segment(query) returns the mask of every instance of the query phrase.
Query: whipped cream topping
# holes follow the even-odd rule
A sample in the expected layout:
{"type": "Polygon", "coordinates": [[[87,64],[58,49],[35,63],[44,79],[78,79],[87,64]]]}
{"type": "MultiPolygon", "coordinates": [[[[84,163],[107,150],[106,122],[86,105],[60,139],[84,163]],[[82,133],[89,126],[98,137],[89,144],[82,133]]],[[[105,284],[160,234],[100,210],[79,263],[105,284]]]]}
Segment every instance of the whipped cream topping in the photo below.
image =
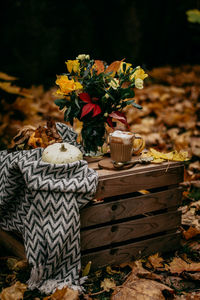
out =
{"type": "Polygon", "coordinates": [[[112,140],[112,137],[120,139],[122,143],[123,142],[125,144],[129,144],[131,139],[133,138],[134,134],[130,132],[117,130],[115,131],[114,132],[110,134],[112,140]]]}

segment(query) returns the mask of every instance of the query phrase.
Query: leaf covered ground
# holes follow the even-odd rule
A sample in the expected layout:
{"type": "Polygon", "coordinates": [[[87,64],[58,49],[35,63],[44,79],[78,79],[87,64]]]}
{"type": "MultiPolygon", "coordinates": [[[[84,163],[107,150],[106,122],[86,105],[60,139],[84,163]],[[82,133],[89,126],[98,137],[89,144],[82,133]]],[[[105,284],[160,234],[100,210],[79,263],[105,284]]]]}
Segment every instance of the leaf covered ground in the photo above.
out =
{"type": "MultiPolygon", "coordinates": [[[[0,281],[1,299],[5,300],[16,299],[98,299],[106,300],[141,299],[200,299],[200,176],[200,66],[196,66],[166,67],[153,69],[149,73],[149,80],[143,90],[137,90],[135,98],[138,104],[143,105],[143,110],[139,111],[131,107],[126,108],[126,115],[132,131],[141,134],[145,139],[147,149],[151,147],[163,152],[168,152],[174,150],[188,151],[190,160],[185,163],[185,176],[183,185],[183,200],[179,209],[182,213],[182,225],[180,229],[182,234],[181,248],[171,253],[155,253],[148,257],[143,257],[133,262],[126,262],[119,266],[108,266],[102,269],[90,271],[87,280],[84,285],[85,291],[81,296],[69,289],[58,290],[54,295],[44,296],[35,291],[28,291],[26,285],[30,270],[26,261],[20,261],[2,249],[0,261],[0,281]]],[[[56,121],[63,121],[63,113],[59,111],[53,101],[54,87],[46,92],[42,86],[25,89],[18,86],[16,78],[0,73],[0,144],[2,149],[10,145],[12,137],[16,135],[18,130],[29,124],[35,127],[45,124],[48,117],[52,117],[56,121]]],[[[86,275],[89,270],[85,270],[86,275]]]]}

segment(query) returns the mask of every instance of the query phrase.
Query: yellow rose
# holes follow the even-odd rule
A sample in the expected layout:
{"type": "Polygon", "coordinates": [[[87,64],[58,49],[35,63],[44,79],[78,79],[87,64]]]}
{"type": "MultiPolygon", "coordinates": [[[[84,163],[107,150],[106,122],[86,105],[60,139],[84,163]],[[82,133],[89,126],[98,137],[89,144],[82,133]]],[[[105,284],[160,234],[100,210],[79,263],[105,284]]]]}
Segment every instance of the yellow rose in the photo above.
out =
{"type": "Polygon", "coordinates": [[[73,71],[74,73],[78,73],[79,75],[80,71],[80,64],[78,60],[67,60],[69,61],[65,62],[67,66],[68,71],[71,73],[73,71]]]}
{"type": "Polygon", "coordinates": [[[60,76],[59,75],[56,81],[56,84],[59,85],[60,89],[58,89],[56,93],[59,95],[66,95],[70,93],[75,90],[81,89],[83,88],[81,84],[79,82],[75,82],[73,79],[69,80],[68,77],[69,76],[63,75],[60,76]]]}
{"type": "Polygon", "coordinates": [[[135,80],[138,79],[138,78],[144,80],[147,76],[148,78],[148,73],[147,75],[143,69],[139,67],[140,68],[136,68],[138,69],[132,74],[130,79],[132,80],[134,77],[135,80]]]}

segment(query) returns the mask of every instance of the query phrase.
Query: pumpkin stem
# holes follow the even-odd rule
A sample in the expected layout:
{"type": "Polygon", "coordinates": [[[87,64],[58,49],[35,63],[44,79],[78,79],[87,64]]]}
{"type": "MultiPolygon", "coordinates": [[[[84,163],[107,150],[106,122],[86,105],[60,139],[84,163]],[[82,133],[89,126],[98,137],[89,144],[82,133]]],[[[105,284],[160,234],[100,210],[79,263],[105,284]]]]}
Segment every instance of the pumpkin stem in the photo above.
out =
{"type": "Polygon", "coordinates": [[[65,152],[67,151],[67,147],[66,149],[63,143],[60,148],[60,151],[65,152]]]}

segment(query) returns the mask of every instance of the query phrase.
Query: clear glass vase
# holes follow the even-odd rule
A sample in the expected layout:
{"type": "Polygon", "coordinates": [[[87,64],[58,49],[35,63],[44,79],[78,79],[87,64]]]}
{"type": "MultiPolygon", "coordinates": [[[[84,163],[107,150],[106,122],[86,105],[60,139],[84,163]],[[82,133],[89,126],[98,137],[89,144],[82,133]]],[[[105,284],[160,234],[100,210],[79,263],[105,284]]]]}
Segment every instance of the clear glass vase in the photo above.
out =
{"type": "Polygon", "coordinates": [[[101,148],[103,145],[105,141],[105,126],[104,122],[98,122],[93,120],[89,122],[85,122],[81,131],[82,142],[86,155],[91,156],[96,156],[101,155],[98,153],[101,153],[101,148]]]}

